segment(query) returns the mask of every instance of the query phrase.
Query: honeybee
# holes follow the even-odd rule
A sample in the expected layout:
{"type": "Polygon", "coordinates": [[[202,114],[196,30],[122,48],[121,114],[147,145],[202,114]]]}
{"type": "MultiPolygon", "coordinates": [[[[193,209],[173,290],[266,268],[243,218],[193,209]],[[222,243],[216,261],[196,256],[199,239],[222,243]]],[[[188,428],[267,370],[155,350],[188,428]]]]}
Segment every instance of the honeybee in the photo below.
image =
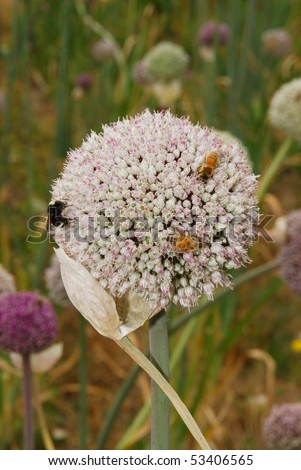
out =
{"type": "Polygon", "coordinates": [[[210,178],[212,177],[214,170],[218,164],[219,161],[217,153],[213,152],[212,152],[206,156],[203,164],[198,167],[197,170],[197,179],[202,179],[206,181],[210,178]]]}
{"type": "Polygon", "coordinates": [[[63,227],[67,225],[69,220],[62,215],[63,208],[64,210],[65,205],[62,201],[54,200],[56,201],[51,201],[48,206],[48,228],[52,225],[56,227],[63,227]]]}
{"type": "Polygon", "coordinates": [[[182,253],[190,251],[194,251],[198,248],[199,244],[197,239],[194,237],[190,237],[186,235],[176,232],[169,237],[168,240],[171,244],[176,252],[178,253],[182,253]]]}

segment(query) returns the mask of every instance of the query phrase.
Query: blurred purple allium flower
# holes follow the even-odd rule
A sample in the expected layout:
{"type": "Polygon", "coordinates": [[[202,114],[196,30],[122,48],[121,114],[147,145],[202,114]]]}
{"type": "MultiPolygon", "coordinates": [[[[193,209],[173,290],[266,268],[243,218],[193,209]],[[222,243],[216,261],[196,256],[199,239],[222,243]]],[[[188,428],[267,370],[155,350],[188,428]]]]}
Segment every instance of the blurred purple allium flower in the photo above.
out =
{"type": "Polygon", "coordinates": [[[207,46],[212,46],[216,43],[223,46],[227,44],[230,34],[230,30],[229,26],[225,23],[219,23],[214,21],[210,21],[203,24],[198,33],[198,40],[200,45],[207,46]]]}
{"type": "Polygon", "coordinates": [[[289,214],[286,219],[286,238],[282,246],[280,253],[280,269],[281,275],[290,288],[299,295],[301,295],[301,210],[296,210],[289,214]]]}
{"type": "Polygon", "coordinates": [[[141,114],[104,127],[101,134],[91,133],[79,148],[69,153],[65,167],[59,179],[54,184],[51,197],[64,202],[63,216],[70,222],[54,229],[54,238],[70,257],[84,265],[89,271],[112,296],[119,297],[131,290],[145,301],[166,306],[170,301],[189,307],[195,305],[202,293],[213,299],[213,290],[219,286],[229,286],[231,282],[225,270],[239,267],[249,261],[247,250],[255,235],[257,222],[257,201],[254,196],[257,182],[244,151],[240,147],[226,144],[210,129],[194,125],[187,119],[174,117],[170,112],[152,113],[147,110],[141,114]],[[197,179],[197,172],[204,163],[206,156],[213,152],[218,156],[218,162],[212,176],[207,180],[197,179]],[[198,249],[175,250],[174,239],[177,234],[189,234],[198,249]]]}
{"type": "Polygon", "coordinates": [[[263,437],[268,447],[274,450],[301,450],[301,403],[285,403],[272,408],[270,415],[263,421],[263,437]]]}
{"type": "Polygon", "coordinates": [[[70,301],[65,289],[61,276],[60,263],[55,253],[50,260],[50,266],[46,269],[44,274],[46,286],[48,291],[49,298],[57,305],[61,305],[62,307],[66,307],[71,306],[70,301]]]}
{"type": "Polygon", "coordinates": [[[89,90],[91,87],[93,82],[93,78],[91,74],[87,73],[83,73],[76,78],[75,84],[76,86],[81,88],[84,90],[89,90]]]}
{"type": "Polygon", "coordinates": [[[109,60],[114,58],[116,53],[116,46],[114,42],[107,39],[100,39],[93,44],[91,50],[91,54],[94,60],[97,61],[102,61],[109,60]]]}
{"type": "Polygon", "coordinates": [[[287,57],[290,53],[292,49],[292,38],[290,34],[286,29],[282,28],[278,28],[274,29],[271,29],[264,32],[261,39],[262,45],[264,52],[274,57],[279,58],[283,58],[287,57]]]}
{"type": "Polygon", "coordinates": [[[20,292],[13,294],[9,294],[1,298],[0,307],[0,348],[12,352],[16,352],[22,354],[28,354],[38,352],[52,344],[57,334],[58,324],[56,315],[49,301],[37,293],[31,292],[20,292]]]}
{"type": "Polygon", "coordinates": [[[4,296],[8,294],[13,293],[16,291],[15,281],[13,275],[6,271],[2,265],[0,265],[0,297],[4,296]]]}

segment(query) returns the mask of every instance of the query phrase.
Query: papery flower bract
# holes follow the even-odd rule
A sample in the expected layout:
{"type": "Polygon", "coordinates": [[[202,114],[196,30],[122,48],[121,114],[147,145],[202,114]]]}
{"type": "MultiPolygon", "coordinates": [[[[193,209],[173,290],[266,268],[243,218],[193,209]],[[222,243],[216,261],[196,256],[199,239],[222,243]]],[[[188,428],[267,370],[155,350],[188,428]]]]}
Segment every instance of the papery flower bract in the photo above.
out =
{"type": "MultiPolygon", "coordinates": [[[[45,349],[37,353],[30,354],[30,360],[31,370],[35,373],[43,373],[47,372],[54,367],[55,364],[61,359],[63,352],[63,343],[56,343],[45,349]]],[[[22,371],[23,365],[22,360],[22,356],[17,353],[10,353],[9,356],[14,366],[22,371]]]]}
{"type": "Polygon", "coordinates": [[[301,403],[286,403],[273,407],[268,417],[266,417],[263,423],[263,437],[268,447],[275,450],[301,450],[301,403]]]}
{"type": "Polygon", "coordinates": [[[154,95],[157,99],[161,107],[162,108],[166,109],[172,106],[180,97],[182,93],[182,84],[181,80],[175,80],[168,82],[156,82],[152,84],[151,89],[154,95]]]}
{"type": "Polygon", "coordinates": [[[14,276],[7,271],[1,264],[0,266],[0,297],[8,294],[13,293],[16,291],[14,276]]]}
{"type": "Polygon", "coordinates": [[[131,291],[146,301],[164,308],[172,301],[186,307],[194,306],[203,293],[212,299],[214,289],[220,286],[230,286],[231,282],[225,270],[239,267],[249,261],[247,250],[254,238],[258,221],[257,199],[253,195],[258,184],[246,156],[241,148],[223,143],[213,131],[193,124],[187,119],[178,119],[170,113],[152,113],[146,111],[141,114],[104,127],[102,134],[90,134],[80,148],[69,153],[65,167],[60,178],[53,185],[52,198],[64,202],[63,216],[70,222],[64,226],[53,228],[54,239],[70,257],[84,265],[103,288],[116,298],[131,291]],[[197,178],[197,172],[210,152],[218,153],[218,162],[211,178],[206,181],[197,178]],[[196,250],[177,251],[170,239],[178,232],[188,234],[198,241],[196,250]]]}
{"type": "Polygon", "coordinates": [[[163,41],[154,46],[144,57],[143,61],[150,76],[153,81],[166,82],[182,78],[188,66],[189,60],[189,56],[181,46],[167,41],[163,41]]]}
{"type": "Polygon", "coordinates": [[[297,210],[290,213],[286,218],[286,234],[280,253],[280,272],[282,277],[290,288],[299,295],[301,295],[301,210],[297,210]]]}
{"type": "Polygon", "coordinates": [[[274,57],[279,58],[283,58],[287,57],[290,53],[292,48],[292,38],[290,34],[286,29],[282,28],[277,28],[273,29],[267,30],[262,34],[261,40],[264,52],[274,57]]]}
{"type": "Polygon", "coordinates": [[[71,305],[70,301],[65,289],[61,276],[60,262],[54,253],[50,260],[50,266],[45,269],[44,276],[49,298],[57,305],[64,306],[62,307],[67,307],[71,305]]]}
{"type": "Polygon", "coordinates": [[[1,297],[0,308],[0,348],[12,352],[16,352],[22,354],[28,354],[38,352],[52,344],[57,334],[58,324],[56,315],[49,301],[37,293],[33,292],[19,292],[1,297]]]}
{"type": "Polygon", "coordinates": [[[62,248],[54,250],[61,264],[61,271],[62,277],[66,290],[71,301],[76,308],[91,324],[99,333],[112,339],[119,340],[142,325],[150,318],[159,311],[160,307],[144,302],[136,295],[130,291],[115,301],[90,274],[85,267],[67,256],[62,248]]]}
{"type": "Polygon", "coordinates": [[[271,100],[268,112],[268,118],[271,125],[276,128],[284,130],[290,137],[294,138],[297,142],[301,143],[301,78],[297,78],[281,86],[279,89],[274,95],[271,100]]]}
{"type": "Polygon", "coordinates": [[[287,216],[281,216],[276,219],[276,220],[273,226],[269,231],[269,234],[272,238],[272,240],[279,244],[283,244],[287,239],[288,234],[287,233],[288,229],[287,225],[287,216]]]}

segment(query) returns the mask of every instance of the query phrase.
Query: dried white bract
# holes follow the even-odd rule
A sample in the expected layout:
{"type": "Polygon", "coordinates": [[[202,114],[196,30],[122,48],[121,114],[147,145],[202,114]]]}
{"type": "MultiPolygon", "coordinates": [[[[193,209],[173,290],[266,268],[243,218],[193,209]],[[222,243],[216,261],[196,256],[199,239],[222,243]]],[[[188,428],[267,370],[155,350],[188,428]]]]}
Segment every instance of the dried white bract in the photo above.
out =
{"type": "Polygon", "coordinates": [[[137,295],[130,291],[115,301],[113,297],[107,293],[91,275],[84,266],[68,257],[63,249],[56,249],[56,254],[61,264],[61,271],[62,277],[66,290],[71,301],[76,308],[91,324],[99,333],[112,339],[119,340],[142,325],[160,310],[158,306],[144,302],[137,295]]]}
{"type": "MultiPolygon", "coordinates": [[[[63,343],[57,343],[37,353],[30,354],[30,360],[31,368],[34,373],[43,373],[47,372],[52,369],[55,365],[61,358],[63,354],[63,343]]],[[[10,353],[9,355],[11,360],[15,367],[21,370],[23,369],[23,359],[21,354],[15,353],[10,353]]]]}

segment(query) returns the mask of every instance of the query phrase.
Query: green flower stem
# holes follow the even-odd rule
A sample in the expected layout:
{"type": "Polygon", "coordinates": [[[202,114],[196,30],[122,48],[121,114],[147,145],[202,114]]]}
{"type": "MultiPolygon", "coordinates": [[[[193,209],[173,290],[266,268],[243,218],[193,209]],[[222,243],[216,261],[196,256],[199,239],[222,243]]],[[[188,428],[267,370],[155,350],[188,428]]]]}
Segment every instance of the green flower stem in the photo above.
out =
{"type": "MultiPolygon", "coordinates": [[[[104,447],[115,419],[118,415],[123,402],[141,370],[136,364],[129,373],[127,377],[123,382],[107,414],[102,428],[97,441],[97,449],[102,449],[104,447]]],[[[271,271],[279,266],[279,260],[275,259],[260,266],[250,270],[238,276],[233,282],[234,287],[238,287],[243,284],[271,271]]],[[[189,313],[180,317],[171,324],[168,331],[172,334],[194,317],[200,314],[212,303],[207,300],[204,301],[189,313]]],[[[215,296],[215,300],[218,300],[228,293],[230,289],[224,289],[217,292],[215,296]]]]}
{"type": "Polygon", "coordinates": [[[126,83],[126,59],[123,50],[115,39],[113,35],[98,22],[92,17],[88,13],[85,4],[83,0],[76,0],[75,5],[77,12],[86,26],[93,31],[102,38],[111,42],[115,44],[115,58],[119,68],[120,74],[118,79],[115,85],[115,99],[117,103],[121,102],[124,96],[126,83]]]}
{"type": "Polygon", "coordinates": [[[24,450],[34,450],[33,427],[33,414],[32,397],[33,393],[32,386],[32,377],[30,361],[30,355],[25,353],[22,357],[23,367],[23,389],[24,409],[23,432],[24,446],[24,450]]]}
{"type": "MultiPolygon", "coordinates": [[[[151,382],[151,450],[167,450],[170,446],[170,410],[169,401],[165,394],[153,379],[151,382]]],[[[167,381],[169,378],[169,356],[168,335],[166,310],[161,310],[159,313],[149,320],[149,334],[150,356],[151,361],[160,371],[167,381]]]]}
{"type": "Polygon", "coordinates": [[[257,196],[260,201],[266,192],[273,179],[286,156],[293,142],[291,138],[288,136],[279,149],[267,171],[264,175],[261,181],[260,186],[257,192],[257,196]]]}
{"type": "Polygon", "coordinates": [[[202,449],[210,449],[209,445],[197,425],[184,403],[181,400],[175,391],[159,371],[147,358],[126,336],[120,340],[115,341],[140,367],[158,384],[170,400],[189,430],[196,440],[202,449]]]}
{"type": "MultiPolygon", "coordinates": [[[[200,322],[199,318],[195,317],[192,321],[188,322],[186,326],[181,333],[175,346],[172,352],[170,360],[170,371],[173,372],[177,366],[184,351],[186,347],[188,341],[193,334],[198,331],[198,327],[200,322]]],[[[136,417],[117,444],[116,447],[117,450],[123,450],[128,448],[132,443],[133,437],[135,434],[147,419],[148,416],[151,409],[151,401],[149,398],[146,402],[136,417]]],[[[131,372],[137,368],[134,367],[131,372]]]]}
{"type": "Polygon", "coordinates": [[[87,12],[85,4],[83,0],[76,0],[75,5],[77,12],[81,18],[84,24],[102,38],[111,42],[114,43],[116,52],[115,55],[117,62],[121,68],[125,68],[125,59],[124,54],[121,48],[113,35],[98,22],[92,17],[87,12]]]}

